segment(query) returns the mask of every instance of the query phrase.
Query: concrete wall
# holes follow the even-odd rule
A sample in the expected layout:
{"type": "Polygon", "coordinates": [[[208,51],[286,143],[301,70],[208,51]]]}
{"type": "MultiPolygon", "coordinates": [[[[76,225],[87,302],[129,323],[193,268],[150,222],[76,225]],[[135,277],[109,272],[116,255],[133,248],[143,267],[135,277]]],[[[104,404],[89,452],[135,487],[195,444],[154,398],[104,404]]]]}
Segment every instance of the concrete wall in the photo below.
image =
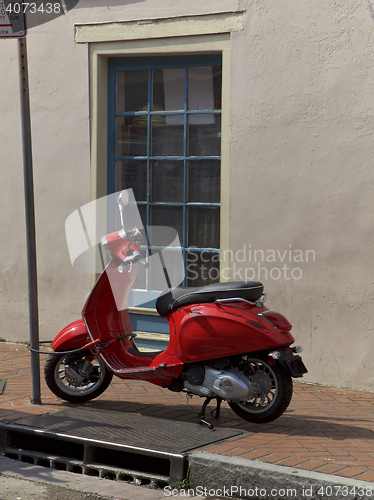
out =
{"type": "Polygon", "coordinates": [[[237,250],[249,245],[254,249],[285,251],[300,249],[305,261],[307,250],[315,250],[315,263],[309,252],[309,262],[295,262],[293,257],[260,264],[270,272],[266,281],[264,270],[260,274],[269,293],[268,306],[281,311],[291,320],[297,340],[305,349],[304,359],[310,371],[306,379],[328,384],[373,390],[374,377],[372,355],[374,345],[373,326],[374,271],[372,261],[374,229],[373,173],[374,75],[372,43],[374,22],[366,1],[337,2],[333,0],[312,2],[292,0],[285,2],[265,0],[247,3],[245,30],[232,35],[231,154],[231,220],[230,247],[237,250]],[[271,268],[282,268],[285,264],[290,268],[301,268],[301,279],[270,279],[271,268]]]}
{"type": "MultiPolygon", "coordinates": [[[[263,281],[269,295],[267,306],[285,314],[293,324],[297,343],[305,347],[304,359],[310,371],[304,379],[327,384],[372,390],[374,379],[371,356],[374,345],[373,328],[374,271],[371,264],[374,205],[371,194],[374,176],[371,166],[373,152],[373,99],[374,77],[372,43],[374,28],[370,0],[323,1],[279,0],[151,1],[82,1],[67,15],[31,29],[28,35],[29,66],[34,155],[41,339],[50,339],[67,323],[79,317],[81,305],[90,287],[90,277],[72,272],[65,242],[64,221],[71,212],[90,200],[91,187],[89,71],[89,45],[75,43],[75,24],[144,20],[244,10],[244,29],[231,33],[230,134],[230,223],[228,260],[232,279],[254,278],[263,281]]],[[[0,250],[0,336],[8,340],[20,341],[28,338],[28,308],[17,58],[17,41],[0,39],[1,97],[0,143],[2,173],[0,223],[2,242],[0,250]]]]}

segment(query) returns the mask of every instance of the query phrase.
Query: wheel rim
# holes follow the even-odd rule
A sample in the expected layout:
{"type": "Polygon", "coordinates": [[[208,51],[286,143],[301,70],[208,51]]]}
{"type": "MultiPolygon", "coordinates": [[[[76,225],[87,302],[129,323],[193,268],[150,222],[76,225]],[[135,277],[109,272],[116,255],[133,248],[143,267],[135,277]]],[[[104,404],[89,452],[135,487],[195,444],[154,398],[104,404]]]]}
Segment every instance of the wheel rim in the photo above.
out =
{"type": "Polygon", "coordinates": [[[249,373],[247,376],[254,386],[254,395],[246,401],[237,403],[239,407],[249,413],[254,413],[258,414],[269,410],[275,403],[278,393],[279,387],[277,377],[272,368],[264,361],[257,359],[247,359],[247,365],[249,373]]]}
{"type": "MultiPolygon", "coordinates": [[[[66,365],[66,355],[60,359],[55,368],[55,380],[58,387],[67,394],[72,395],[88,395],[95,391],[103,382],[105,374],[105,368],[102,361],[99,359],[95,358],[90,362],[92,370],[96,372],[94,380],[87,378],[81,381],[74,381],[74,379],[67,368],[70,365],[66,365]]],[[[77,362],[71,364],[70,367],[75,368],[85,360],[85,358],[83,358],[77,362]]]]}

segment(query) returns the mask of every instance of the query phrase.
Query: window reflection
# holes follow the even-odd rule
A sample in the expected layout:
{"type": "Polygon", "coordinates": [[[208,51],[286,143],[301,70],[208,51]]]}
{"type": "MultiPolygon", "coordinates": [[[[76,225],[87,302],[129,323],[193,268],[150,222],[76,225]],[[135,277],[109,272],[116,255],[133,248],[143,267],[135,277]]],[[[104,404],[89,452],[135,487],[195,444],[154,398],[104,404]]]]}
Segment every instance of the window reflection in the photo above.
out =
{"type": "Polygon", "coordinates": [[[116,112],[130,112],[141,111],[148,102],[148,70],[136,70],[134,71],[120,71],[116,73],[116,112]]]}
{"type": "Polygon", "coordinates": [[[115,128],[116,130],[116,156],[147,156],[147,116],[146,116],[126,117],[121,116],[116,118],[115,128]]]}
{"type": "Polygon", "coordinates": [[[168,117],[163,116],[165,115],[152,115],[152,135],[151,152],[152,156],[183,156],[184,146],[184,129],[183,125],[178,125],[179,120],[183,123],[183,115],[175,115],[168,117]],[[168,124],[165,118],[173,118],[174,124],[168,124]]]}
{"type": "Polygon", "coordinates": [[[219,208],[211,207],[199,207],[193,206],[188,208],[188,247],[209,248],[220,248],[220,217],[219,208]]]}
{"type": "Polygon", "coordinates": [[[202,252],[198,252],[188,251],[186,258],[186,273],[187,277],[186,284],[188,286],[204,286],[208,284],[220,282],[220,268],[219,255],[218,253],[202,252]]]}
{"type": "Polygon", "coordinates": [[[147,201],[147,161],[125,160],[124,161],[115,161],[115,170],[116,192],[126,189],[133,188],[135,198],[137,202],[147,201]]]}
{"type": "Polygon", "coordinates": [[[174,206],[150,206],[151,217],[150,226],[163,226],[170,227],[174,228],[177,232],[180,240],[183,245],[183,208],[174,206]]]}
{"type": "Polygon", "coordinates": [[[153,202],[176,203],[183,203],[184,197],[184,165],[183,161],[153,161],[151,169],[152,173],[151,200],[153,202]]]}
{"type": "Polygon", "coordinates": [[[189,125],[188,129],[189,143],[189,156],[220,156],[221,152],[221,116],[214,114],[200,114],[196,115],[189,115],[189,125]]]}
{"type": "Polygon", "coordinates": [[[188,202],[215,203],[220,203],[220,160],[200,160],[198,161],[188,161],[188,202]]]}
{"type": "MultiPolygon", "coordinates": [[[[208,284],[219,280],[220,216],[220,208],[209,204],[220,205],[221,108],[222,92],[222,69],[220,65],[202,65],[190,66],[188,62],[180,67],[116,71],[115,118],[115,182],[116,190],[132,188],[139,206],[144,226],[170,226],[177,230],[183,248],[187,266],[187,285],[193,286],[208,284]],[[195,258],[204,265],[205,276],[188,275],[188,263],[195,258]],[[215,249],[207,257],[204,249],[215,249]],[[191,247],[196,247],[199,251],[191,252],[191,247]]],[[[154,279],[143,270],[137,283],[149,283],[154,279]]]]}
{"type": "Polygon", "coordinates": [[[193,67],[189,69],[189,82],[188,105],[188,109],[193,110],[206,110],[221,109],[221,98],[222,76],[221,66],[217,67],[209,66],[205,66],[201,67],[193,67]]]}
{"type": "Polygon", "coordinates": [[[180,110],[184,111],[185,105],[185,68],[176,68],[174,69],[161,69],[153,71],[153,90],[152,111],[164,110],[167,111],[180,110]]]}

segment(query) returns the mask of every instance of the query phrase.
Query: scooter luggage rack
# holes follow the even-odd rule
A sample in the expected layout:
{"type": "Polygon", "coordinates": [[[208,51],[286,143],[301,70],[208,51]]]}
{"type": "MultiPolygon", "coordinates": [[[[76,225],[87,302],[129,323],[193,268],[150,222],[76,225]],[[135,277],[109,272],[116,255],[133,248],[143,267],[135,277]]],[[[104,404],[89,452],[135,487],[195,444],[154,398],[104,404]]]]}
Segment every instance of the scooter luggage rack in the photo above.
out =
{"type": "Polygon", "coordinates": [[[228,302],[226,303],[233,302],[245,302],[251,305],[253,305],[259,308],[263,308],[265,302],[267,298],[267,293],[263,293],[260,299],[254,302],[245,299],[240,297],[230,298],[217,299],[216,298],[215,303],[221,303],[228,302]]]}

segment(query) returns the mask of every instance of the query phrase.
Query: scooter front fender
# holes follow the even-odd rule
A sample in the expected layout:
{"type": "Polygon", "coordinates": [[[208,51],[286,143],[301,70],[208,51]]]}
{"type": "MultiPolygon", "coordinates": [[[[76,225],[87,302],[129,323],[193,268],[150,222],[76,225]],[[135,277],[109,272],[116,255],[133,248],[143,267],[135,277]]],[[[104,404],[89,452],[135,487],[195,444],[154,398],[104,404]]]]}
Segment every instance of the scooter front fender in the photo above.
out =
{"type": "Polygon", "coordinates": [[[89,340],[87,329],[83,319],[80,319],[68,325],[56,336],[51,345],[52,349],[56,351],[61,351],[78,348],[84,346],[89,340]]]}

